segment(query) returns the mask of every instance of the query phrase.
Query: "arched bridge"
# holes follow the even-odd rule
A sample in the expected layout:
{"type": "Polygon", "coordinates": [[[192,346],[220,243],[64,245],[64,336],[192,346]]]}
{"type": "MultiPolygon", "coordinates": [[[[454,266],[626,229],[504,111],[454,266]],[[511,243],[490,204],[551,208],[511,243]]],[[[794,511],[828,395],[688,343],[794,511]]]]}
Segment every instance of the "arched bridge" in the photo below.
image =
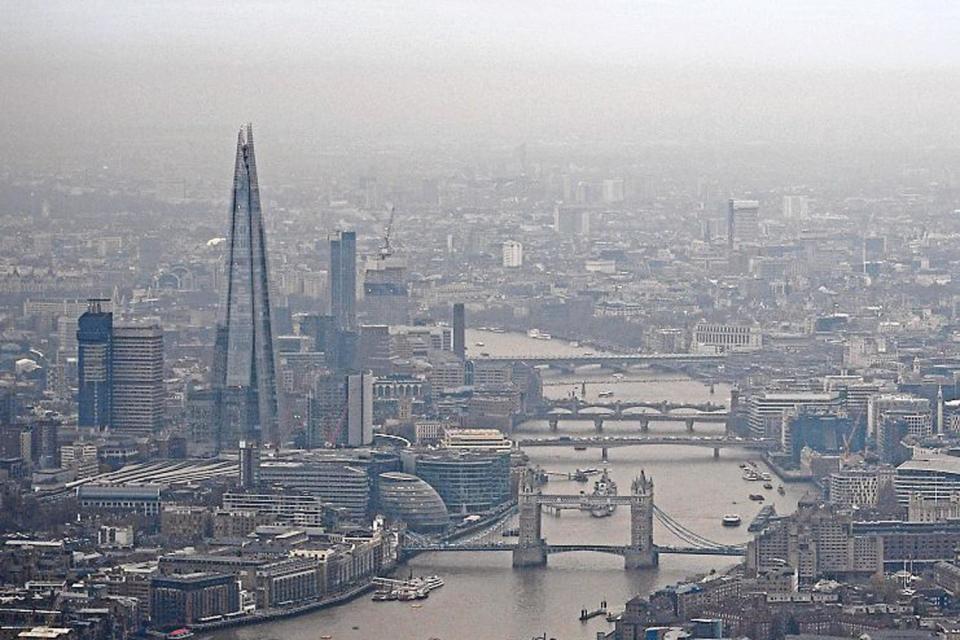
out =
{"type": "Polygon", "coordinates": [[[641,431],[646,432],[652,422],[683,422],[688,430],[692,432],[696,423],[722,424],[729,430],[731,415],[724,407],[708,403],[699,405],[660,403],[614,403],[610,404],[594,403],[588,405],[578,399],[568,401],[555,401],[551,409],[527,416],[528,418],[547,421],[552,432],[558,431],[561,421],[580,420],[593,420],[597,433],[602,432],[604,422],[613,421],[635,423],[640,426],[641,431]]]}

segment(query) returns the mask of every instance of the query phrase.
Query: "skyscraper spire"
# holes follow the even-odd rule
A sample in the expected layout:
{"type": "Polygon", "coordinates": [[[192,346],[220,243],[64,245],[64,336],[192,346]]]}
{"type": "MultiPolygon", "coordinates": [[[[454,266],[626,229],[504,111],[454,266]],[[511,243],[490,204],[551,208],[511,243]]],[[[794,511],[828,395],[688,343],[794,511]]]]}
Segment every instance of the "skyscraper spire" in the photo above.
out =
{"type": "Polygon", "coordinates": [[[240,440],[276,442],[277,436],[277,401],[265,238],[253,143],[252,125],[240,128],[238,136],[230,216],[230,227],[225,269],[225,286],[217,331],[212,384],[217,392],[216,417],[217,449],[235,449],[240,440]]]}

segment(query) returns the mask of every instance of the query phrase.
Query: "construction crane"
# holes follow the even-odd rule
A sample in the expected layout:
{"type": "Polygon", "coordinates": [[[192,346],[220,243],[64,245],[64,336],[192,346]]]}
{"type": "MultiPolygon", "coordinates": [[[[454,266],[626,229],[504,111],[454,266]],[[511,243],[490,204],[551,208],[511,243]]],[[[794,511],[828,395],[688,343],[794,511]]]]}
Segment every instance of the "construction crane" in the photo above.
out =
{"type": "Polygon", "coordinates": [[[851,447],[852,443],[860,428],[860,421],[856,420],[854,427],[843,437],[843,456],[842,458],[844,462],[848,461],[852,454],[851,447]]]}
{"type": "Polygon", "coordinates": [[[393,203],[386,203],[385,208],[389,213],[389,217],[385,229],[383,243],[379,252],[381,258],[386,258],[392,255],[393,251],[390,243],[390,239],[395,216],[395,207],[393,203]]]}

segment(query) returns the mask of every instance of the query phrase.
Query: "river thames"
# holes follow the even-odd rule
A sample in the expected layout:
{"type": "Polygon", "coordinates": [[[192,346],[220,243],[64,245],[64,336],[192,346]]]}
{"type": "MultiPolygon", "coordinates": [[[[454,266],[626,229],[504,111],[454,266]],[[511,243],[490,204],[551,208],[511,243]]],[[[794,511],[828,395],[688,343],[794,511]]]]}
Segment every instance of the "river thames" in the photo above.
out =
{"type": "MultiPolygon", "coordinates": [[[[659,568],[625,572],[620,557],[585,552],[550,556],[547,568],[513,569],[509,552],[425,554],[408,563],[416,575],[439,574],[447,584],[415,607],[402,602],[372,602],[368,595],[341,606],[275,622],[226,630],[211,635],[217,640],[315,640],[325,634],[340,639],[447,640],[526,640],[544,633],[558,640],[594,640],[597,632],[613,628],[601,616],[583,624],[577,619],[581,608],[595,608],[604,599],[613,611],[621,610],[625,601],[698,573],[730,568],[737,560],[727,557],[661,555],[659,568]]],[[[742,480],[739,464],[757,456],[746,450],[724,449],[717,461],[709,448],[678,446],[639,446],[610,449],[607,470],[625,494],[633,478],[643,470],[654,479],[655,504],[692,531],[722,543],[741,543],[748,539],[747,525],[763,504],[774,504],[779,514],[791,513],[809,485],[785,484],[785,496],[742,480]],[[744,520],[740,528],[723,527],[720,518],[726,513],[738,513],[744,520]],[[765,503],[750,502],[749,493],[764,492],[765,503]]],[[[612,391],[614,399],[729,404],[729,386],[717,384],[712,389],[702,382],[672,374],[633,369],[616,378],[610,371],[582,368],[569,375],[544,371],[544,395],[554,398],[580,394],[586,381],[587,400],[612,391]]],[[[629,509],[621,508],[609,518],[595,518],[585,513],[566,512],[560,517],[543,515],[544,537],[551,543],[625,544],[629,533],[629,509]]],[[[467,331],[471,354],[585,353],[591,349],[557,340],[535,340],[525,335],[467,331]]],[[[553,472],[572,472],[578,468],[602,466],[599,451],[553,448],[529,451],[531,462],[553,472]]],[[[593,486],[554,478],[543,490],[553,493],[577,493],[593,486]]],[[[628,422],[606,422],[604,434],[637,433],[640,425],[628,422]]],[[[593,422],[563,421],[560,433],[593,432],[593,422]]],[[[654,541],[662,545],[685,545],[658,524],[655,528],[654,541]]],[[[651,433],[686,433],[683,423],[653,423],[651,433]]],[[[534,420],[518,427],[521,433],[548,432],[548,424],[534,420]]],[[[697,425],[696,430],[704,435],[723,432],[721,425],[697,425]]]]}

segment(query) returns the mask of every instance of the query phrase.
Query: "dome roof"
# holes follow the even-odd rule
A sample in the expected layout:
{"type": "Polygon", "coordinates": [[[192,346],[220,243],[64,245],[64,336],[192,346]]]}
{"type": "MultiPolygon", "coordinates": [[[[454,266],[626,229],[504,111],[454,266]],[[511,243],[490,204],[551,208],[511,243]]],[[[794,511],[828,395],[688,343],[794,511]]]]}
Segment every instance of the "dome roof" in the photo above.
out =
{"type": "Polygon", "coordinates": [[[379,475],[379,490],[380,506],[383,513],[387,517],[405,522],[409,528],[418,531],[427,531],[445,528],[449,523],[447,508],[438,493],[428,484],[418,477],[408,474],[396,472],[388,472],[379,475]]]}

